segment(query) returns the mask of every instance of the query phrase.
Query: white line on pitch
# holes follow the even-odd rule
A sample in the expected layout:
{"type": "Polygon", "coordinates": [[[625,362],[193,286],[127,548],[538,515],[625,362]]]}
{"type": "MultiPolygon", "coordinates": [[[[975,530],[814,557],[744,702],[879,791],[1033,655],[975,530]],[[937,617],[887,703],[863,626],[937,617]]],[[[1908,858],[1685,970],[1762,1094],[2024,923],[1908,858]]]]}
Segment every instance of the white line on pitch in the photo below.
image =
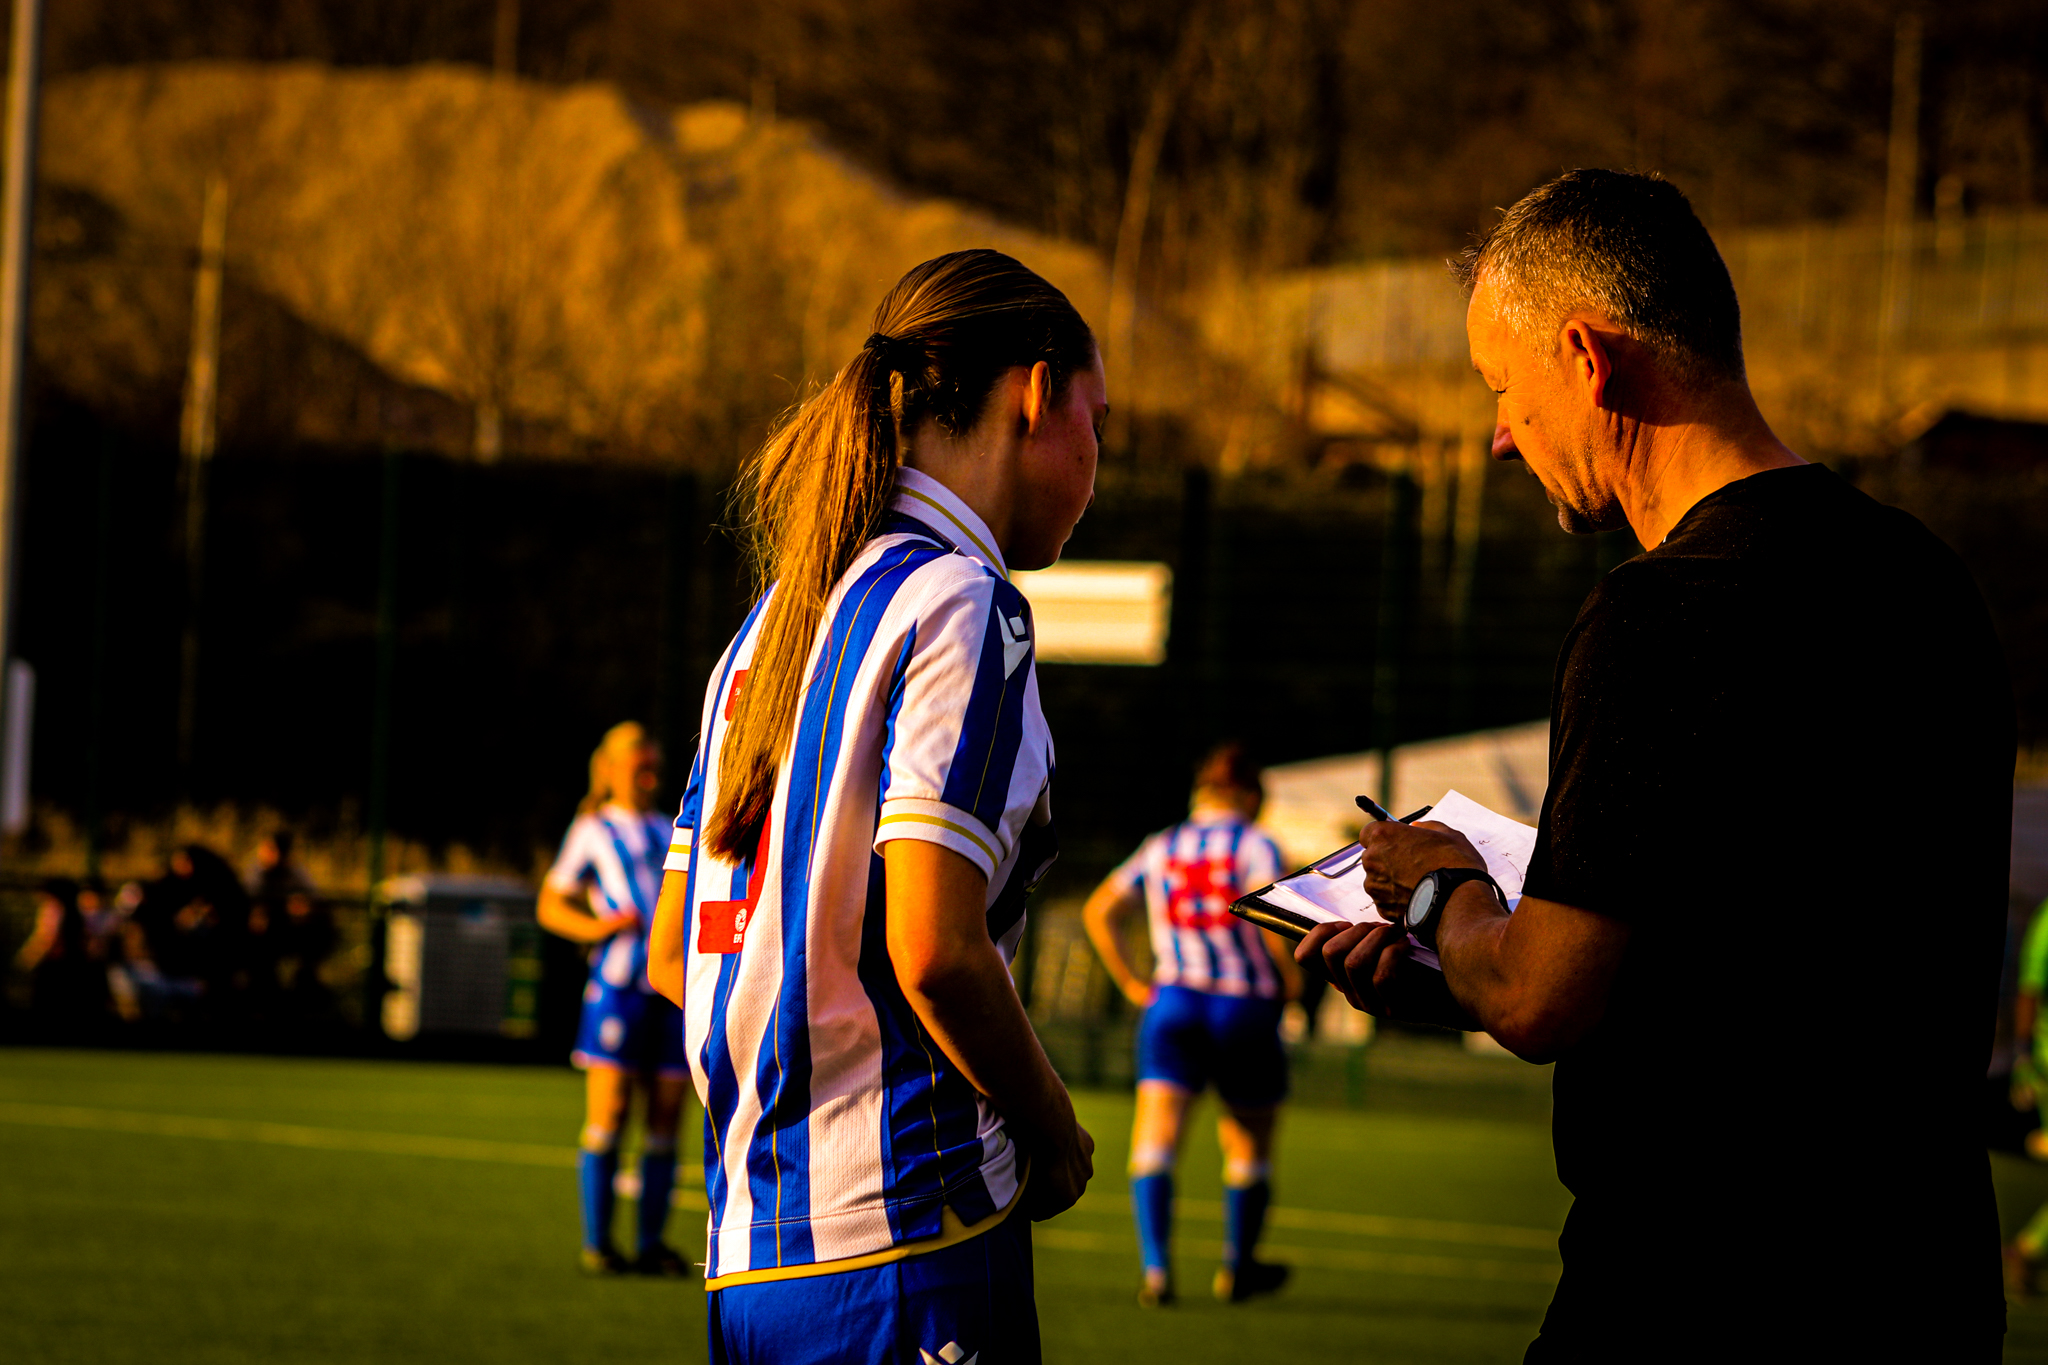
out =
{"type": "MultiPolygon", "coordinates": [[[[242,1142],[310,1149],[443,1158],[555,1168],[573,1168],[579,1153],[572,1147],[419,1134],[407,1134],[100,1108],[0,1101],[0,1123],[242,1142]]],[[[1402,1218],[1276,1206],[1267,1215],[1273,1227],[1332,1232],[1387,1239],[1446,1242],[1556,1251],[1556,1234],[1539,1229],[1402,1218]]],[[[1185,1217],[1218,1222],[1224,1217],[1221,1201],[1177,1200],[1175,1209],[1185,1217]]],[[[1083,1250],[1110,1249],[1073,1241],[1105,1236],[1064,1229],[1041,1229],[1049,1244],[1083,1250]]],[[[699,1212],[707,1208],[703,1191],[684,1187],[676,1190],[675,1205],[699,1212]]],[[[1305,1254],[1389,1258],[1381,1254],[1317,1250],[1305,1254]]],[[[685,1179],[702,1172],[685,1167],[685,1179]]],[[[1490,1264],[1459,1260],[1461,1266],[1490,1264]]],[[[1406,1257],[1417,1262],[1443,1258],[1406,1257]]],[[[1339,1268],[1376,1268],[1359,1264],[1339,1268]]]]}

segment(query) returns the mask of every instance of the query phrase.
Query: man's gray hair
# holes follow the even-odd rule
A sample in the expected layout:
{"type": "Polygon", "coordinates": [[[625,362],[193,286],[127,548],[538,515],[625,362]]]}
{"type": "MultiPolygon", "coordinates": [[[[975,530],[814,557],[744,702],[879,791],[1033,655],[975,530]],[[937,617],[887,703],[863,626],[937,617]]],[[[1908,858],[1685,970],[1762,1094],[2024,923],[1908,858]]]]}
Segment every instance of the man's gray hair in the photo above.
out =
{"type": "Polygon", "coordinates": [[[1567,315],[1582,310],[1598,313],[1666,358],[1690,382],[1704,384],[1745,379],[1738,301],[1724,261],[1681,190],[1657,175],[1597,169],[1573,170],[1523,196],[1482,240],[1452,264],[1468,296],[1483,279],[1493,284],[1502,321],[1518,336],[1546,348],[1567,315]]]}

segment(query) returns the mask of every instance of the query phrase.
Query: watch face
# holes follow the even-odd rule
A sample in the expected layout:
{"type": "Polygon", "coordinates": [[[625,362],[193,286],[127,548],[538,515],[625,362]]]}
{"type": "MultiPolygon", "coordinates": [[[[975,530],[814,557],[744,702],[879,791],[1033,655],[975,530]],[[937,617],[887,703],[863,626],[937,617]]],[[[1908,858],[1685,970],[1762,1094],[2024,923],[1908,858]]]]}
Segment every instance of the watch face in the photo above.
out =
{"type": "Polygon", "coordinates": [[[1433,876],[1424,878],[1418,885],[1411,898],[1404,922],[1411,928],[1424,922],[1437,895],[1437,885],[1433,876]]]}

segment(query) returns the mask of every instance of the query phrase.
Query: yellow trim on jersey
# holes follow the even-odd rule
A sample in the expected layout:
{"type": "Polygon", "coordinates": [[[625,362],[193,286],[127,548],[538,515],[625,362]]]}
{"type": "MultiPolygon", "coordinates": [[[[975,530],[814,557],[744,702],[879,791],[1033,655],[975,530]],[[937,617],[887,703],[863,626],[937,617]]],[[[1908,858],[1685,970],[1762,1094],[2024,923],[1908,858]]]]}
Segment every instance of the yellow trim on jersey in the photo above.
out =
{"type": "Polygon", "coordinates": [[[998,1227],[1020,1204],[1029,1179],[1029,1160],[1020,1154],[1018,1186],[1009,1204],[973,1225],[964,1225],[950,1205],[941,1206],[941,1232],[934,1237],[852,1257],[804,1265],[765,1268],[731,1273],[706,1280],[705,1287],[708,1292],[728,1287],[819,1276],[866,1269],[955,1246],[998,1227]]]}
{"type": "Polygon", "coordinates": [[[1007,582],[1009,577],[1004,561],[951,512],[934,499],[912,488],[898,486],[898,492],[924,503],[943,516],[976,547],[991,566],[996,568],[1007,582]]]}
{"type": "Polygon", "coordinates": [[[957,833],[971,841],[987,855],[993,864],[1001,861],[987,844],[970,830],[958,824],[939,817],[915,813],[898,812],[881,817],[878,826],[901,821],[907,821],[935,825],[957,833]]]}

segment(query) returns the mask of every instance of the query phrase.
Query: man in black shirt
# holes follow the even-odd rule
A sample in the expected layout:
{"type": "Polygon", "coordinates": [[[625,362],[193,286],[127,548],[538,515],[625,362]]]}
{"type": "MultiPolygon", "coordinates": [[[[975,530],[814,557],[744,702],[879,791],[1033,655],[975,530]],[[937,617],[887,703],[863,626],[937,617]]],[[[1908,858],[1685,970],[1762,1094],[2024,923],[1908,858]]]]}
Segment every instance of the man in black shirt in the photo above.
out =
{"type": "MultiPolygon", "coordinates": [[[[1712,242],[1677,189],[1654,177],[1580,170],[1530,194],[1467,260],[1473,364],[1500,397],[1494,455],[1526,463],[1573,532],[1630,527],[1648,551],[1614,570],[1587,600],[1561,652],[1554,688],[1551,777],[1523,900],[1510,918],[1484,879],[1434,878],[1439,869],[1484,868],[1466,840],[1442,827],[1375,824],[1366,830],[1368,886],[1383,904],[1405,905],[1420,882],[1449,893],[1433,926],[1448,993],[1468,1016],[1524,1058],[1554,1060],[1554,1141],[1560,1179],[1577,1197],[1560,1242],[1565,1271],[1529,1362],[1692,1359],[1997,1360],[2003,1328],[1996,1215],[1975,1113],[1990,1048],[2001,958],[2014,734],[2003,661],[1980,597],[1957,558],[1912,517],[1877,503],[1779,443],[1756,408],[1744,378],[1735,292],[1712,242]]],[[[1362,1010],[1416,996],[1402,934],[1323,926],[1301,945],[1362,1010]]]]}

